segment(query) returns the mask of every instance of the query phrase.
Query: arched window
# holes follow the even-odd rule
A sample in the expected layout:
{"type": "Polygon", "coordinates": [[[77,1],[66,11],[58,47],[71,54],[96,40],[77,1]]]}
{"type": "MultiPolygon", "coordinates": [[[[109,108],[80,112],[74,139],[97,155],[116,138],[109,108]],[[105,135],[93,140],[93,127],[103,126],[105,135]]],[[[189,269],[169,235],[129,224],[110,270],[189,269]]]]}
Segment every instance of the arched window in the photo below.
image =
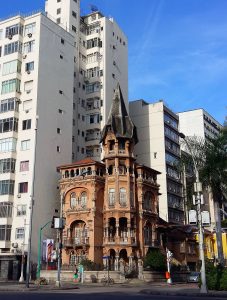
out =
{"type": "Polygon", "coordinates": [[[69,171],[67,169],[65,172],[65,178],[68,178],[69,176],[69,171]]]}
{"type": "Polygon", "coordinates": [[[84,191],[81,195],[81,207],[84,208],[87,206],[87,193],[85,192],[84,191]]]}
{"type": "Polygon", "coordinates": [[[127,205],[126,196],[126,189],[124,188],[120,188],[120,196],[119,200],[120,206],[126,206],[127,205]]]}
{"type": "Polygon", "coordinates": [[[108,169],[108,174],[111,175],[113,174],[113,166],[111,164],[108,169]]]}
{"type": "Polygon", "coordinates": [[[70,173],[70,177],[74,177],[74,170],[71,170],[70,173]]]}
{"type": "Polygon", "coordinates": [[[71,208],[75,208],[76,204],[76,194],[74,191],[72,194],[71,192],[70,199],[70,206],[71,208]]]}
{"type": "Polygon", "coordinates": [[[87,171],[87,175],[91,175],[92,173],[91,167],[88,167],[87,171]]]}

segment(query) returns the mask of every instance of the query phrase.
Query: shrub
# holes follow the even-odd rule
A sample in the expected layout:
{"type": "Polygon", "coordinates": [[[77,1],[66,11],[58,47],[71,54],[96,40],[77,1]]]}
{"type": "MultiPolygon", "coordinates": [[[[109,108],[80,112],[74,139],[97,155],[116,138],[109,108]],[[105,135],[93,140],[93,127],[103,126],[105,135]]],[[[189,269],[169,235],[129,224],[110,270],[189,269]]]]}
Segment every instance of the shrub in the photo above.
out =
{"type": "Polygon", "coordinates": [[[220,280],[220,290],[224,290],[227,291],[227,269],[224,269],[222,272],[220,280]]]}
{"type": "Polygon", "coordinates": [[[88,259],[84,259],[82,260],[81,260],[80,264],[83,265],[85,271],[96,271],[101,269],[100,265],[99,265],[92,261],[88,259]]]}
{"type": "Polygon", "coordinates": [[[158,271],[165,271],[166,269],[166,259],[165,255],[164,255],[157,249],[151,249],[147,254],[144,260],[144,267],[147,268],[147,267],[151,269],[151,270],[158,271]]]}

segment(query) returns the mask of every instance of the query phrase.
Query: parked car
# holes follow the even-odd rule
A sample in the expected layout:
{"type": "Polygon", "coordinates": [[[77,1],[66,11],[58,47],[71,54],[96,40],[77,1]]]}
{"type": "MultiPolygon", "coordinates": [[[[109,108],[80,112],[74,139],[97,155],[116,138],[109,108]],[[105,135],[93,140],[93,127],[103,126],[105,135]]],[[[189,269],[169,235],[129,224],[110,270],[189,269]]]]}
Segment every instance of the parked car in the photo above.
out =
{"type": "Polygon", "coordinates": [[[193,282],[198,283],[199,281],[200,276],[200,272],[192,272],[188,275],[187,282],[193,282]]]}

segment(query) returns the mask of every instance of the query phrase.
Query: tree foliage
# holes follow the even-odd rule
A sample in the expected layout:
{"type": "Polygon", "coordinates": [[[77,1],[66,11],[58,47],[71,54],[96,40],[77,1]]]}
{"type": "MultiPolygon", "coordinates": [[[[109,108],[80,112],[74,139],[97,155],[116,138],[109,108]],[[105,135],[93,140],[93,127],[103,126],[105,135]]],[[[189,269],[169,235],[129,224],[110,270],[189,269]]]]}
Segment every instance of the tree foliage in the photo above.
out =
{"type": "Polygon", "coordinates": [[[144,266],[145,268],[148,267],[152,270],[157,271],[165,271],[166,269],[166,259],[165,255],[164,255],[159,251],[161,250],[155,249],[151,249],[147,254],[144,260],[144,266]]]}

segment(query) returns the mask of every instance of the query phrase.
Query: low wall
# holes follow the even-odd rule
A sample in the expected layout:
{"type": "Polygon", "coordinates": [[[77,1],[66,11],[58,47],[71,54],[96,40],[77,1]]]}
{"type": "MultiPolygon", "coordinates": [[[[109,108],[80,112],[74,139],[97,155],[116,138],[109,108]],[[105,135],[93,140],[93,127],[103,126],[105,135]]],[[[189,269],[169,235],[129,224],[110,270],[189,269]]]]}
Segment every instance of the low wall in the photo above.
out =
{"type": "MultiPolygon", "coordinates": [[[[106,276],[107,278],[107,271],[85,271],[84,273],[83,282],[86,283],[92,283],[90,282],[96,283],[100,282],[103,277],[106,276]]],[[[54,281],[56,281],[57,275],[57,271],[55,270],[41,270],[41,277],[45,277],[49,282],[54,281]]],[[[120,272],[116,271],[109,271],[109,276],[113,279],[115,283],[121,283],[125,282],[125,276],[120,274],[120,272]]],[[[66,281],[68,282],[73,281],[73,276],[74,272],[72,271],[68,271],[62,270],[61,273],[61,281],[66,281]]]]}
{"type": "Polygon", "coordinates": [[[143,271],[143,280],[146,282],[159,282],[166,281],[165,277],[165,273],[164,272],[150,271],[143,271]]]}

